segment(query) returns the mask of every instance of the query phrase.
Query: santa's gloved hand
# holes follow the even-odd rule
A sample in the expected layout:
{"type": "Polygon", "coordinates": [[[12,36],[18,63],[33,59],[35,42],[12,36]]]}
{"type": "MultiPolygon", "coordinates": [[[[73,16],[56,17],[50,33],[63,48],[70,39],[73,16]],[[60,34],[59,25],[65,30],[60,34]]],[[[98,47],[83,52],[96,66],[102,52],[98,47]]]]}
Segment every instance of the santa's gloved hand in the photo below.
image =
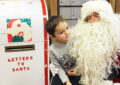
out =
{"type": "Polygon", "coordinates": [[[58,73],[58,69],[59,68],[55,67],[55,64],[54,66],[51,62],[49,66],[49,67],[52,74],[54,76],[58,73]]]}

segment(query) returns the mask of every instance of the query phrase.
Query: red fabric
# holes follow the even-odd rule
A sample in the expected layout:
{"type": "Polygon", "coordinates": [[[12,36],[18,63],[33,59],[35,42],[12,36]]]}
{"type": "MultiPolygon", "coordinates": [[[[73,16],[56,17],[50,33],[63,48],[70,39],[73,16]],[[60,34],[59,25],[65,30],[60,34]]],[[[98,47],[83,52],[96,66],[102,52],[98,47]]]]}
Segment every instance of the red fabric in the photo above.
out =
{"type": "MultiPolygon", "coordinates": [[[[118,77],[119,75],[119,77],[115,78],[113,81],[113,83],[120,83],[120,73],[119,73],[118,77]]],[[[117,65],[119,65],[120,67],[120,53],[118,53],[118,61],[116,61],[117,65]]]]}
{"type": "Polygon", "coordinates": [[[119,66],[120,64],[120,52],[118,55],[118,61],[116,62],[119,66]]]}
{"type": "Polygon", "coordinates": [[[115,83],[120,83],[120,77],[116,78],[112,81],[115,83]]]}

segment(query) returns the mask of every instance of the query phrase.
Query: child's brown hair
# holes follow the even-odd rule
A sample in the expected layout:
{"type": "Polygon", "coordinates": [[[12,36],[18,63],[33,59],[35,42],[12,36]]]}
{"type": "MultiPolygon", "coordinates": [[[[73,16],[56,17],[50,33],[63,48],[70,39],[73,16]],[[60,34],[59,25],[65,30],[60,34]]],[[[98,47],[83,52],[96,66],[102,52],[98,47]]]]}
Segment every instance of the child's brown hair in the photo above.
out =
{"type": "Polygon", "coordinates": [[[53,17],[49,17],[51,18],[46,22],[45,27],[48,33],[53,36],[56,36],[54,35],[56,26],[61,22],[65,21],[67,20],[60,16],[51,16],[53,17]]]}

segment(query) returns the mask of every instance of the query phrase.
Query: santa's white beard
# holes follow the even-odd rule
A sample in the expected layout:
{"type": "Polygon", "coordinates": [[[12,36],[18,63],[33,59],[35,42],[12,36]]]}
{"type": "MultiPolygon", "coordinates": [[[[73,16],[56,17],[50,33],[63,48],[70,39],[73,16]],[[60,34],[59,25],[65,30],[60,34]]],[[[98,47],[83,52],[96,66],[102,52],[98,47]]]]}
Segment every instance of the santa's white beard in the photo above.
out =
{"type": "Polygon", "coordinates": [[[72,55],[76,58],[76,60],[77,68],[76,66],[77,74],[78,74],[82,76],[80,82],[81,83],[85,85],[110,85],[113,83],[111,82],[105,81],[104,78],[106,78],[109,73],[111,73],[111,66],[113,62],[112,56],[116,54],[117,42],[114,41],[117,39],[115,34],[117,33],[113,33],[112,34],[113,30],[109,24],[101,21],[102,22],[97,22],[90,24],[83,23],[79,25],[79,24],[76,26],[72,34],[72,38],[73,36],[75,39],[73,44],[73,48],[71,50],[72,55]]]}

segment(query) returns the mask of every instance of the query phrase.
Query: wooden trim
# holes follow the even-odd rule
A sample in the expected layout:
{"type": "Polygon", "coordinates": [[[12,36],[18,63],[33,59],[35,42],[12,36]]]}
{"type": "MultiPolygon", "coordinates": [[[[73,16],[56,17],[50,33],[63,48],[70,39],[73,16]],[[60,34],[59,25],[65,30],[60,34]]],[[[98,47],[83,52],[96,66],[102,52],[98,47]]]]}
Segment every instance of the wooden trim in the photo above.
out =
{"type": "Polygon", "coordinates": [[[116,3],[115,5],[116,0],[111,0],[109,1],[112,6],[114,12],[115,12],[115,8],[117,7],[115,7],[116,3]]]}
{"type": "Polygon", "coordinates": [[[117,0],[116,5],[116,13],[120,13],[120,0],[117,0]]]}
{"type": "Polygon", "coordinates": [[[120,13],[120,0],[109,0],[109,1],[112,6],[114,12],[116,13],[120,13]]]}
{"type": "Polygon", "coordinates": [[[52,16],[57,16],[58,12],[57,14],[57,0],[46,0],[48,8],[48,11],[49,17],[52,16]]]}

